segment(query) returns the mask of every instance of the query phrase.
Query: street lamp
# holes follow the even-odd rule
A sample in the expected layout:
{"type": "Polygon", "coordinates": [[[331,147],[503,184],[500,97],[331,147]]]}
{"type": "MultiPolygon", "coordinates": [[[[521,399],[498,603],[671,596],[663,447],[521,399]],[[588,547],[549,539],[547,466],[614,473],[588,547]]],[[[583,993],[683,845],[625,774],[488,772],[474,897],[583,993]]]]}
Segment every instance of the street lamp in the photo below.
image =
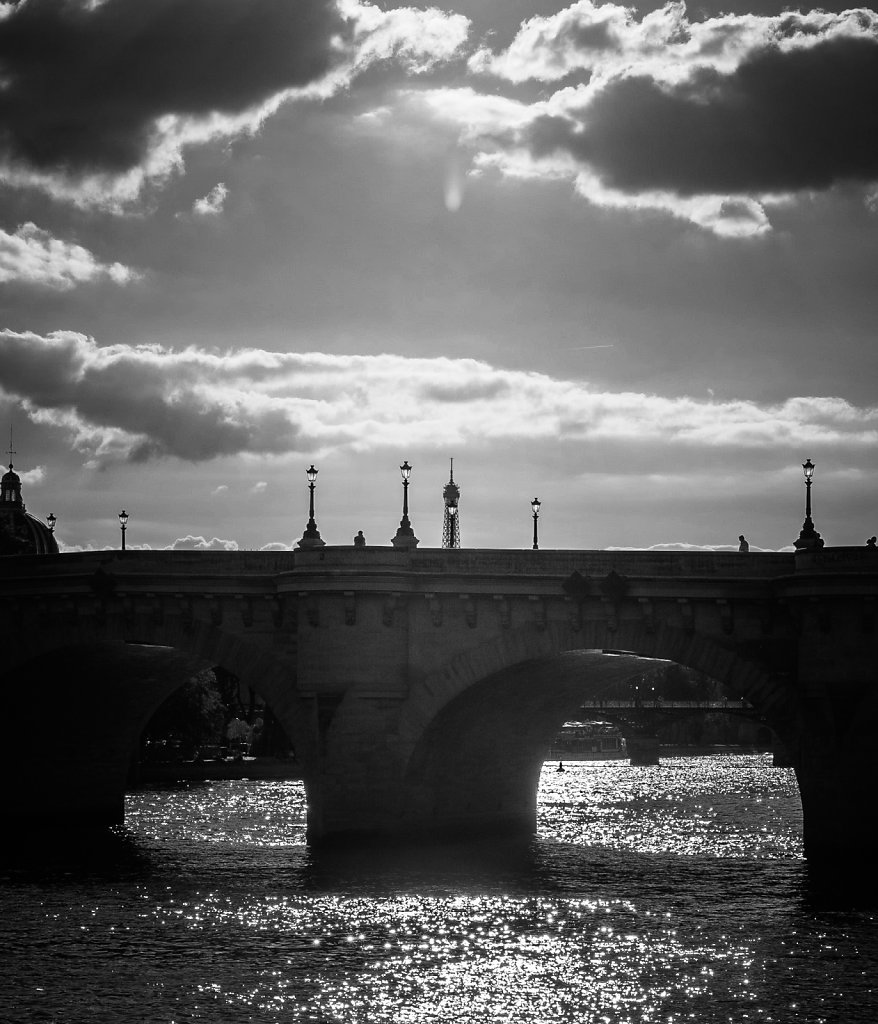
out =
{"type": "Polygon", "coordinates": [[[540,500],[536,497],[531,501],[531,505],[533,513],[533,550],[538,550],[538,521],[540,512],[541,504],[540,500]]]}
{"type": "Polygon", "coordinates": [[[798,550],[813,550],[822,548],[824,543],[814,526],[811,516],[811,488],[815,467],[809,458],[802,466],[804,474],[806,489],[806,502],[805,519],[799,537],[794,543],[794,547],[798,550]]]}
{"type": "Polygon", "coordinates": [[[126,531],[129,518],[129,514],[123,509],[118,515],[121,531],[121,550],[126,551],[126,531]]]}
{"type": "Polygon", "coordinates": [[[413,469],[406,460],[400,468],[403,488],[403,503],[402,516],[398,530],[391,542],[394,547],[404,549],[417,547],[419,540],[415,537],[414,532],[409,520],[408,511],[408,494],[409,478],[413,469]]]}
{"type": "Polygon", "coordinates": [[[47,517],[47,524],[50,532],[54,533],[55,525],[56,527],[57,518],[54,513],[50,513],[47,517]]]}
{"type": "Polygon", "coordinates": [[[313,548],[325,546],[325,542],[321,538],[315,521],[314,500],[314,495],[318,471],[313,464],[306,471],[309,488],[309,519],[302,538],[296,543],[299,548],[313,548]]]}

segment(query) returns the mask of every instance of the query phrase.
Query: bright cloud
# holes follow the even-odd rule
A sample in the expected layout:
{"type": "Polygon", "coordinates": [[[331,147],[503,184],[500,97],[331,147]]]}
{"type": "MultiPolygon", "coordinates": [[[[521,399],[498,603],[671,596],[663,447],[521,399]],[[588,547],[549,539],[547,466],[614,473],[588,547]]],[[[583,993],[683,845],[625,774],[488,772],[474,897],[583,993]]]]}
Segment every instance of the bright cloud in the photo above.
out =
{"type": "MultiPolygon", "coordinates": [[[[683,551],[706,552],[737,552],[739,548],[738,544],[698,544],[682,542],[675,542],[658,543],[643,547],[628,547],[616,545],[609,545],[606,550],[617,551],[683,551]]],[[[749,551],[753,552],[773,550],[750,545],[749,551]]],[[[791,551],[794,546],[790,545],[791,551]]]]}
{"type": "Polygon", "coordinates": [[[23,486],[35,486],[43,483],[46,478],[46,468],[40,465],[19,473],[20,479],[23,486]]]}
{"type": "Polygon", "coordinates": [[[432,69],[438,64],[459,56],[468,36],[469,20],[459,15],[451,15],[435,8],[423,10],[411,7],[404,7],[387,9],[355,0],[339,0],[338,8],[353,27],[351,46],[347,55],[356,73],[380,61],[396,60],[409,74],[422,74],[432,69]]]}
{"type": "Polygon", "coordinates": [[[190,550],[213,551],[235,551],[239,549],[238,542],[231,540],[225,540],[215,537],[208,540],[202,536],[188,535],[185,537],[176,539],[172,544],[167,546],[164,550],[190,550]]]}
{"type": "MultiPolygon", "coordinates": [[[[239,551],[238,541],[222,539],[215,537],[208,539],[199,535],[188,535],[182,538],[178,538],[168,545],[161,546],[155,550],[239,551]]],[[[114,550],[113,546],[104,545],[98,546],[94,544],[76,545],[66,544],[62,538],[58,538],[59,548],[62,553],[83,552],[101,550],[114,550]]],[[[134,543],[129,541],[126,547],[130,550],[153,550],[152,544],[134,543]]]]}
{"type": "Polygon", "coordinates": [[[754,53],[769,47],[785,53],[817,46],[828,40],[878,37],[878,14],[864,7],[835,14],[818,9],[802,14],[790,11],[781,15],[732,14],[699,20],[689,19],[685,2],[672,2],[637,19],[635,9],[611,3],[597,4],[587,0],[578,0],[550,17],[535,17],[525,22],[509,47],[499,54],[482,47],[468,61],[473,73],[493,75],[517,83],[532,80],[549,82],[584,74],[606,77],[635,68],[671,85],[684,81],[690,68],[709,66],[718,71],[733,72],[754,53]]]}
{"type": "Polygon", "coordinates": [[[243,350],[223,356],[193,348],[175,351],[156,346],[97,345],[95,341],[72,331],[43,335],[0,331],[0,384],[6,394],[19,400],[31,418],[67,431],[74,445],[97,463],[123,459],[137,462],[172,456],[195,463],[230,454],[279,455],[293,452],[366,451],[397,447],[403,434],[411,445],[446,448],[496,442],[512,445],[522,440],[615,442],[624,445],[660,444],[694,450],[743,449],[752,451],[836,443],[863,450],[878,443],[878,407],[858,408],[838,397],[794,397],[776,404],[599,391],[580,381],[559,380],[542,373],[499,369],[476,359],[352,356],[243,350]]]}
{"type": "Polygon", "coordinates": [[[525,22],[508,48],[499,54],[482,47],[469,60],[470,69],[475,73],[490,74],[518,83],[529,80],[556,81],[578,72],[600,70],[672,51],[678,57],[691,49],[684,4],[672,3],[637,20],[632,9],[610,3],[599,5],[586,0],[580,0],[550,17],[535,17],[525,22]]]}
{"type": "Polygon", "coordinates": [[[80,284],[107,277],[118,284],[125,284],[137,276],[133,271],[119,263],[104,264],[95,259],[94,255],[84,247],[57,239],[28,221],[12,233],[0,229],[0,283],[15,282],[38,285],[59,290],[68,290],[80,284]]]}
{"type": "Polygon", "coordinates": [[[223,210],[226,199],[228,195],[228,189],[224,183],[220,182],[212,188],[208,194],[203,197],[196,200],[193,205],[193,212],[198,215],[203,216],[214,216],[220,214],[223,210]]]}

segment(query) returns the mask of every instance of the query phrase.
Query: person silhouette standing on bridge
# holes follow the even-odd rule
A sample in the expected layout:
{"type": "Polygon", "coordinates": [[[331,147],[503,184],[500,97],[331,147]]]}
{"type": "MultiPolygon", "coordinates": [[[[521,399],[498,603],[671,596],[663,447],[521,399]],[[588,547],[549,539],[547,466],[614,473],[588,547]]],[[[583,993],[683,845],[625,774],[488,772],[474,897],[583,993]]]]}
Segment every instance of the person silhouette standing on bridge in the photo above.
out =
{"type": "Polygon", "coordinates": [[[749,544],[746,540],[743,534],[739,536],[739,547],[738,551],[741,553],[745,553],[749,552],[749,544]]]}

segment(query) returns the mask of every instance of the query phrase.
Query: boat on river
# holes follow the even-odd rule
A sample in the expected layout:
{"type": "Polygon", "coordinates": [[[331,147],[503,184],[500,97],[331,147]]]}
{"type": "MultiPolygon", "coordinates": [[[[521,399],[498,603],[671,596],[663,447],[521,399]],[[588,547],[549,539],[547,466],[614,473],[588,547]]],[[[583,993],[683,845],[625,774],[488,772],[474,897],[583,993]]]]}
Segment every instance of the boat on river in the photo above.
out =
{"type": "Polygon", "coordinates": [[[566,761],[596,761],[626,759],[629,755],[624,738],[611,723],[597,722],[570,722],[565,724],[554,739],[546,758],[547,760],[566,761]]]}

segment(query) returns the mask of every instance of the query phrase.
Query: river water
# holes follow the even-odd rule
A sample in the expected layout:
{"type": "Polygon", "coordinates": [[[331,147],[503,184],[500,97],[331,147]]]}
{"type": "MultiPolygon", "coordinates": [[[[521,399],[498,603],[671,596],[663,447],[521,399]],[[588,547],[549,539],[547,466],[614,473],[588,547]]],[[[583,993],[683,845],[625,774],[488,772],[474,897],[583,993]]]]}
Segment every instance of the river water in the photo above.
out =
{"type": "Polygon", "coordinates": [[[768,755],[667,759],[657,768],[633,768],[619,761],[545,766],[540,784],[538,836],[518,849],[484,844],[391,854],[373,852],[315,857],[304,843],[304,792],[298,782],[224,782],[139,791],[128,796],[126,829],[97,849],[58,848],[37,860],[4,862],[0,879],[1,1019],[4,1023],[233,1022],[314,1022],[318,1024],[561,1024],[654,1024],[745,1022],[876,1024],[878,1014],[878,911],[815,897],[802,856],[800,803],[791,770],[772,767],[768,755]]]}

